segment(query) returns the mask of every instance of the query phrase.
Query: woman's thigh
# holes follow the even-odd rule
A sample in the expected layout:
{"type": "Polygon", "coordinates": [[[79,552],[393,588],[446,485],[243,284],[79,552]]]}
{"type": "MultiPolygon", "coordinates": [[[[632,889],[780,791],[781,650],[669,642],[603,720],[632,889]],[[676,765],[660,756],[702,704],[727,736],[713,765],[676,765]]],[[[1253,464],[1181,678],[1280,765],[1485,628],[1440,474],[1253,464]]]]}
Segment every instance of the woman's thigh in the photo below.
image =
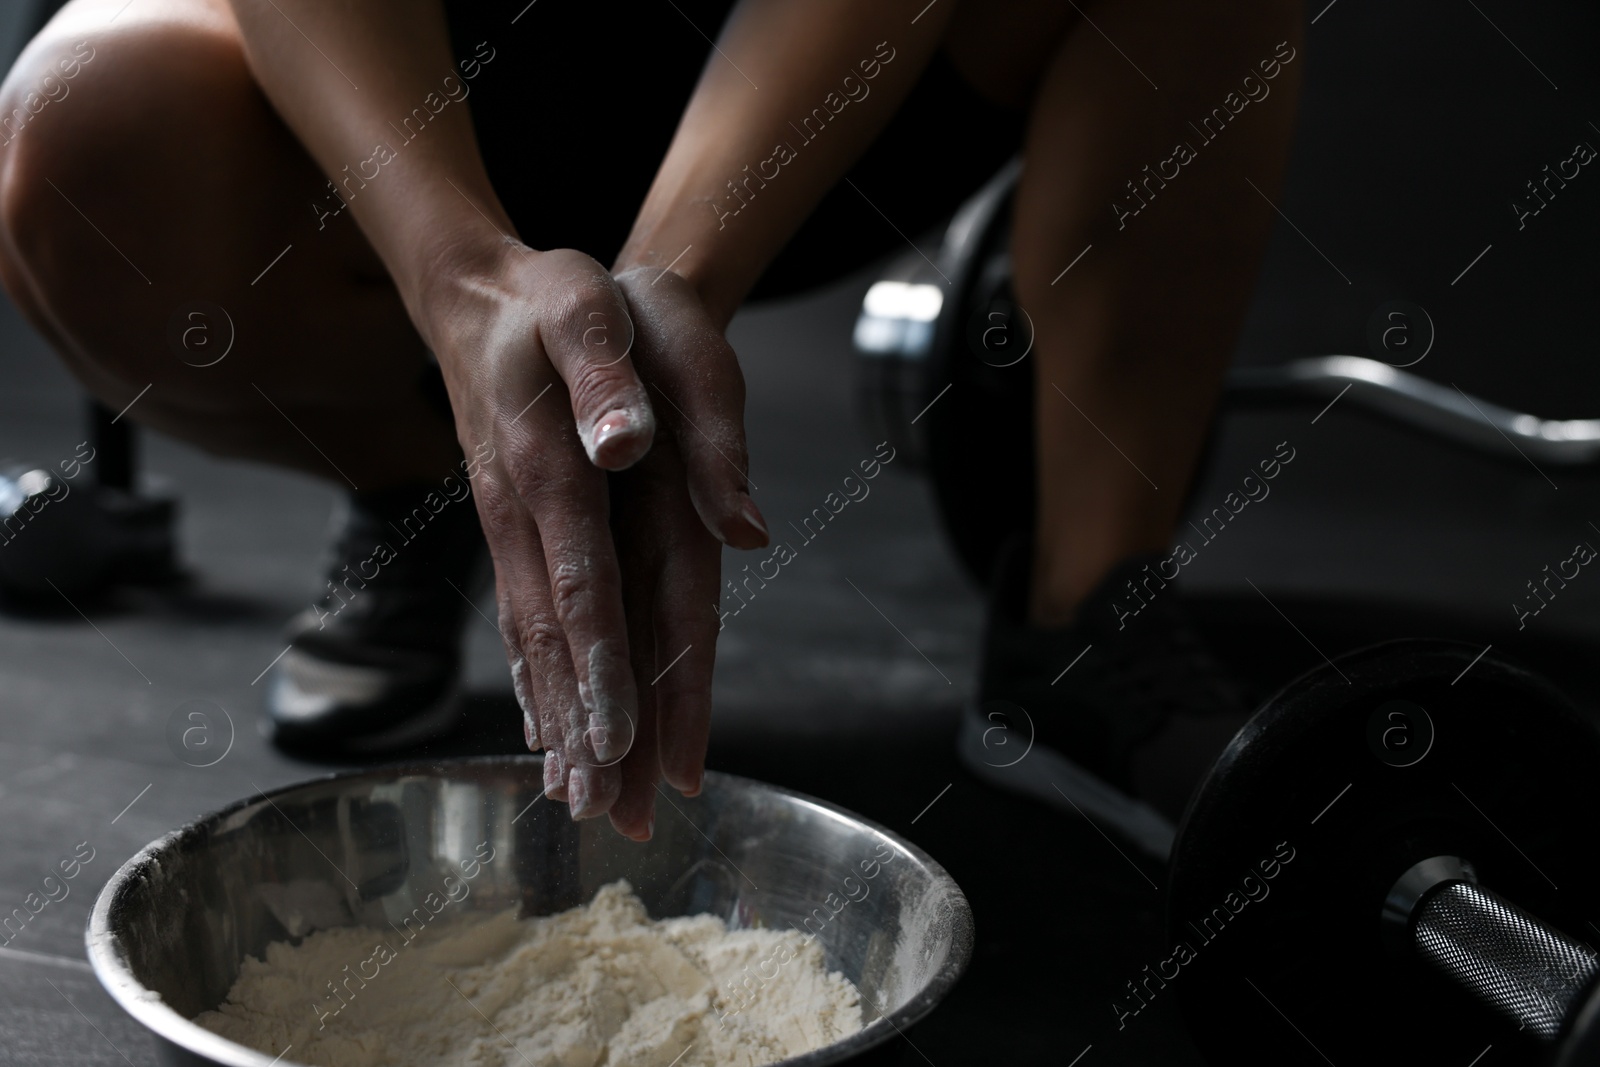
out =
{"type": "Polygon", "coordinates": [[[427,355],[380,263],[349,217],[319,228],[314,206],[326,196],[326,177],[270,106],[251,74],[226,0],[74,0],[33,39],[0,89],[0,115],[15,119],[0,142],[0,275],[17,303],[87,390],[115,411],[138,401],[131,418],[215,452],[328,468],[285,418],[285,413],[325,450],[380,454],[395,450],[391,422],[412,438],[440,421],[417,387],[427,355]]]}

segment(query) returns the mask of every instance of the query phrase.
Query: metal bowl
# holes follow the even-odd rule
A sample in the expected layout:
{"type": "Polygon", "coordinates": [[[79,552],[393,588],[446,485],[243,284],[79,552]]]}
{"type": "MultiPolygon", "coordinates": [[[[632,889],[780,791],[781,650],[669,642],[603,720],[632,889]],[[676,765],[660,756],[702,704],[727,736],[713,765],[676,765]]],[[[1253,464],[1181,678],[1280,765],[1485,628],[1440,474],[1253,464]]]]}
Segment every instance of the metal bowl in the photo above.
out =
{"type": "Polygon", "coordinates": [[[335,775],[247,799],[159,839],[124,864],[99,894],[87,930],[88,955],[99,980],[124,1009],[153,1032],[168,1063],[290,1067],[294,1062],[229,1041],[190,1021],[223,1002],[247,956],[263,957],[267,945],[331,927],[401,923],[476,858],[483,861],[464,898],[445,902],[449,910],[549,914],[585,903],[606,883],[627,877],[654,918],[711,913],[738,927],[798,928],[817,934],[829,968],[843,973],[861,990],[866,1027],[849,1038],[783,1063],[796,1067],[859,1061],[932,1010],[958,979],[970,957],[973,931],[970,907],[954,881],[924,852],[883,829],[825,802],[743,778],[709,772],[699,798],[662,794],[654,838],[646,845],[627,841],[601,820],[573,823],[565,806],[541,799],[542,766],[537,756],[448,760],[335,775]]]}

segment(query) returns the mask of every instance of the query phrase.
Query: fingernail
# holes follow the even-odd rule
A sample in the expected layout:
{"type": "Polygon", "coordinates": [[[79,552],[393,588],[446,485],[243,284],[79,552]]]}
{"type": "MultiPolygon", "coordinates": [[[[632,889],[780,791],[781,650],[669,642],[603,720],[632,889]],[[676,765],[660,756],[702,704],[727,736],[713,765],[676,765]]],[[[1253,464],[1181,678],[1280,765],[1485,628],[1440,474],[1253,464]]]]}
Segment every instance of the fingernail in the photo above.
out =
{"type": "Polygon", "coordinates": [[[536,721],[534,717],[524,711],[524,727],[525,743],[529,751],[539,751],[541,747],[539,740],[536,721]]]}
{"type": "Polygon", "coordinates": [[[524,669],[527,662],[519,656],[510,666],[515,698],[519,707],[523,714],[525,723],[525,731],[530,749],[537,749],[537,729],[535,725],[536,719],[533,702],[527,688],[524,678],[524,669]]]}
{"type": "Polygon", "coordinates": [[[663,776],[667,784],[685,796],[695,796],[702,787],[703,771],[698,769],[682,770],[668,770],[667,767],[678,767],[678,761],[674,759],[669,760],[667,753],[663,750],[662,759],[664,772],[663,776]]]}
{"type": "Polygon", "coordinates": [[[585,734],[585,739],[600,764],[609,764],[620,758],[624,753],[621,749],[624,739],[618,736],[618,732],[611,728],[611,716],[601,712],[592,712],[588,718],[588,728],[585,734]]]}
{"type": "Polygon", "coordinates": [[[595,422],[586,441],[590,461],[597,463],[631,463],[639,457],[634,452],[642,452],[640,447],[650,427],[649,421],[632,408],[620,408],[609,412],[595,422]]]}
{"type": "Polygon", "coordinates": [[[558,749],[553,747],[546,752],[543,765],[544,775],[544,784],[547,796],[557,800],[565,799],[566,775],[564,761],[558,749]]]}
{"type": "Polygon", "coordinates": [[[655,817],[653,812],[648,816],[642,841],[647,841],[653,838],[655,826],[655,817]]]}
{"type": "Polygon", "coordinates": [[[568,778],[567,800],[573,819],[590,819],[601,812],[594,810],[593,797],[588,769],[580,767],[572,769],[568,778]]]}
{"type": "Polygon", "coordinates": [[[758,531],[764,540],[770,539],[768,528],[762,515],[752,499],[747,497],[740,516],[752,527],[758,531]]]}
{"type": "Polygon", "coordinates": [[[623,758],[633,746],[636,719],[629,713],[629,705],[634,706],[634,683],[625,652],[619,642],[602,638],[589,648],[587,676],[579,680],[579,700],[585,716],[584,745],[595,754],[595,763],[602,767],[623,758]]]}

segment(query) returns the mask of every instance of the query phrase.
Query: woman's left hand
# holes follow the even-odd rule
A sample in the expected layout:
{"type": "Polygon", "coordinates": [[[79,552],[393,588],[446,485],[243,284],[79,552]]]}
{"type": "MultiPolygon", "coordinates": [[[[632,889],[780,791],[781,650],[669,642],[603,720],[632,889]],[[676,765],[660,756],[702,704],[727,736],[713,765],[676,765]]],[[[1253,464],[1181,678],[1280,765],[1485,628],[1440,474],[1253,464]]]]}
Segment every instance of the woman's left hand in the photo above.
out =
{"type": "Polygon", "coordinates": [[[743,424],[744,383],[735,352],[691,285],[676,274],[656,268],[637,268],[616,274],[634,324],[631,356],[658,419],[655,444],[632,469],[610,473],[611,519],[621,572],[630,651],[638,692],[639,721],[628,753],[621,762],[622,791],[610,814],[619,829],[636,837],[653,826],[654,794],[659,776],[687,796],[701,790],[711,714],[711,685],[719,623],[720,543],[754,549],[768,543],[766,524],[748,492],[748,461],[743,424]]]}

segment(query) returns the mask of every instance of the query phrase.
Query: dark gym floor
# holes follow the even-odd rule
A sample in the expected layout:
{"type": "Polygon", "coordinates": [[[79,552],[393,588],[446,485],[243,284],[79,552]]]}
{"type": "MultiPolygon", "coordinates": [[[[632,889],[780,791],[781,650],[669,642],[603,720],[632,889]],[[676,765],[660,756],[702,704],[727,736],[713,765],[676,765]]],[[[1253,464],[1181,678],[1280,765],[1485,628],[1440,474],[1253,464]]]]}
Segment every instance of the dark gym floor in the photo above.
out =
{"type": "MultiPolygon", "coordinates": [[[[912,1032],[903,1063],[1070,1063],[1197,1063],[1171,1002],[1159,1002],[1119,1033],[1110,1002],[1160,943],[1156,868],[1137,869],[1083,820],[984,788],[956,767],[951,726],[971,686],[981,603],[944,546],[924,484],[893,469],[728,626],[721,638],[713,766],[823,795],[903,833],[942,861],[968,892],[980,931],[972,970],[943,1007],[912,1032]]],[[[1308,83],[1290,182],[1239,358],[1253,363],[1328,352],[1367,354],[1367,321],[1384,302],[1404,297],[1427,308],[1438,342],[1418,373],[1544,417],[1600,416],[1600,362],[1592,358],[1600,179],[1583,173],[1520,232],[1508,202],[1578,140],[1600,145],[1593,50],[1600,14],[1577,3],[1395,5],[1313,0],[1306,52],[1308,83]]],[[[9,911],[81,840],[96,850],[84,874],[0,955],[0,1049],[11,1064],[152,1064],[150,1040],[100,992],[83,959],[82,927],[95,891],[130,853],[170,828],[239,796],[324,771],[277,755],[256,733],[257,677],[282,649],[279,626],[306,601],[334,490],[299,475],[221,463],[170,441],[149,438],[146,471],[182,496],[184,553],[196,580],[184,591],[135,593],[45,618],[0,617],[0,910],[9,911]],[[191,698],[220,703],[237,732],[230,755],[206,770],[180,763],[163,738],[170,713],[191,698]]],[[[1262,692],[1345,648],[1402,635],[1454,636],[1521,656],[1548,671],[1594,709],[1600,688],[1588,669],[1600,631],[1600,579],[1578,580],[1519,634],[1510,604],[1543,567],[1600,534],[1599,475],[1474,458],[1337,405],[1227,414],[1195,506],[1208,509],[1281,440],[1297,450],[1269,499],[1251,508],[1185,572],[1195,609],[1225,660],[1262,692]]],[[[760,505],[775,524],[808,513],[871,448],[854,420],[848,332],[866,275],[802,302],[746,312],[732,328],[750,383],[749,426],[760,505]]],[[[52,463],[81,440],[79,393],[9,306],[0,310],[0,454],[52,463]]],[[[521,733],[494,630],[472,621],[469,668],[477,733],[433,752],[516,750],[521,733]]],[[[1441,1050],[1442,1062],[1467,1062],[1475,1050],[1441,1050]]]]}

